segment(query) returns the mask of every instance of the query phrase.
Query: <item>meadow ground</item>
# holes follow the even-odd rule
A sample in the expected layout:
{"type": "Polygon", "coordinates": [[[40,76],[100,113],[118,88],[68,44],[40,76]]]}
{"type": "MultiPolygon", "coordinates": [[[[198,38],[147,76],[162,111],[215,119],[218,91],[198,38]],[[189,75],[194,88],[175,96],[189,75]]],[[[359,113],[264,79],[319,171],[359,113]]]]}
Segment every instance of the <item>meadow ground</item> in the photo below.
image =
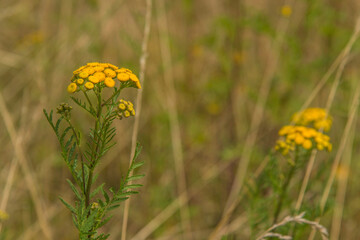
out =
{"type": "MultiPolygon", "coordinates": [[[[158,0],[86,0],[40,1],[1,0],[0,5],[0,116],[0,240],[25,239],[79,239],[70,214],[59,200],[58,195],[70,201],[74,198],[65,179],[71,177],[60,155],[58,142],[43,114],[43,109],[55,109],[60,102],[72,102],[66,89],[75,69],[89,62],[107,62],[128,68],[139,75],[141,55],[146,60],[141,91],[131,89],[122,96],[136,103],[139,92],[143,95],[137,138],[143,147],[140,158],[145,164],[139,172],[145,173],[139,195],[131,196],[126,239],[256,239],[277,221],[305,212],[305,216],[287,220],[304,224],[289,223],[272,232],[277,234],[294,235],[296,239],[312,239],[312,224],[318,231],[314,239],[321,239],[319,232],[328,230],[330,239],[360,239],[360,162],[358,105],[360,89],[360,2],[355,0],[340,1],[330,0],[279,1],[191,0],[174,1],[158,0]],[[306,155],[293,173],[282,194],[292,161],[274,151],[279,130],[289,123],[294,113],[309,107],[327,109],[332,118],[332,126],[328,134],[332,144],[332,152],[322,151],[306,155]],[[149,38],[146,53],[142,48],[146,22],[149,27],[149,38]],[[281,208],[277,217],[276,208],[281,198],[281,208]],[[151,13],[151,19],[146,19],[146,13],[151,13]]],[[[99,181],[105,181],[107,186],[118,186],[128,167],[133,135],[134,118],[116,122],[116,145],[100,164],[99,181]]],[[[109,239],[121,239],[124,207],[113,212],[114,217],[101,231],[112,233],[109,239]]],[[[83,131],[90,127],[89,117],[73,105],[74,124],[83,131]]]]}

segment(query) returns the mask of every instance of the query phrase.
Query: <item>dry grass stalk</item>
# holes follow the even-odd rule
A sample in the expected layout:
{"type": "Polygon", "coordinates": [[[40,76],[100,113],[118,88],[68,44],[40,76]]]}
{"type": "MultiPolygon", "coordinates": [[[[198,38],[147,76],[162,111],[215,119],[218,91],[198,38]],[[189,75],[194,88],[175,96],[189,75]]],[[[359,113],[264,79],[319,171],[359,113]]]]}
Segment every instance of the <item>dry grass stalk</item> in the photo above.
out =
{"type": "Polygon", "coordinates": [[[52,231],[49,224],[48,225],[47,217],[44,210],[44,204],[40,196],[37,186],[39,186],[30,167],[23,148],[21,142],[17,140],[20,139],[17,133],[14,125],[13,120],[7,108],[2,94],[0,94],[0,113],[4,119],[5,125],[10,137],[10,139],[14,148],[15,156],[18,160],[21,168],[24,174],[26,180],[27,188],[29,189],[30,193],[40,225],[46,239],[52,239],[52,231]]]}
{"type": "MultiPolygon", "coordinates": [[[[173,72],[172,59],[170,49],[169,33],[166,16],[166,8],[163,0],[160,0],[155,2],[156,9],[157,23],[159,34],[160,49],[163,69],[163,73],[166,89],[167,106],[169,114],[171,137],[173,154],[178,194],[184,195],[187,199],[187,188],[182,145],[178,115],[176,98],[177,94],[176,93],[173,72]]],[[[181,223],[182,227],[185,232],[191,233],[191,227],[190,212],[187,200],[180,209],[181,223]]],[[[192,239],[191,235],[186,238],[188,239],[192,239]]]]}
{"type": "Polygon", "coordinates": [[[349,176],[351,162],[353,150],[355,127],[354,128],[349,139],[349,144],[347,145],[347,149],[344,154],[343,162],[341,165],[342,172],[339,173],[338,181],[338,185],[336,193],[336,203],[334,209],[334,214],[332,220],[331,229],[330,240],[335,240],[339,239],[340,235],[343,213],[345,204],[345,200],[348,180],[349,176]]]}
{"type": "MultiPolygon", "coordinates": [[[[146,0],[146,11],[145,20],[144,35],[142,43],[142,53],[140,59],[140,66],[139,79],[142,86],[144,86],[145,74],[146,65],[146,61],[148,54],[147,50],[149,37],[150,33],[151,24],[152,8],[152,0],[146,0]]],[[[130,165],[135,153],[135,151],[137,140],[141,110],[142,102],[142,94],[143,90],[141,88],[137,95],[136,103],[137,107],[137,113],[135,117],[135,121],[132,135],[131,148],[130,165]]],[[[126,238],[128,218],[130,205],[130,199],[125,201],[123,219],[121,236],[121,240],[125,240],[126,238]]]]}
{"type": "MultiPolygon", "coordinates": [[[[360,84],[358,84],[354,95],[348,115],[348,119],[342,137],[340,141],[339,147],[332,165],[331,172],[327,182],[322,196],[320,202],[320,211],[323,213],[326,204],[329,196],[332,185],[336,175],[337,170],[344,153],[345,147],[348,141],[351,132],[352,126],[358,110],[360,94],[360,84]]],[[[316,232],[312,231],[309,237],[309,239],[313,239],[315,237],[315,233],[316,232]]],[[[316,221],[320,222],[320,218],[317,218],[316,221]]]]}
{"type": "Polygon", "coordinates": [[[257,238],[255,239],[258,240],[263,240],[268,237],[277,237],[280,239],[292,239],[292,237],[291,236],[283,235],[277,233],[271,232],[274,230],[279,227],[283,226],[289,223],[306,224],[311,226],[314,230],[315,231],[319,231],[323,240],[328,240],[328,232],[326,228],[318,223],[313,221],[308,220],[302,217],[306,214],[304,212],[294,217],[289,216],[285,217],[282,221],[276,224],[275,224],[269,228],[257,238]]]}

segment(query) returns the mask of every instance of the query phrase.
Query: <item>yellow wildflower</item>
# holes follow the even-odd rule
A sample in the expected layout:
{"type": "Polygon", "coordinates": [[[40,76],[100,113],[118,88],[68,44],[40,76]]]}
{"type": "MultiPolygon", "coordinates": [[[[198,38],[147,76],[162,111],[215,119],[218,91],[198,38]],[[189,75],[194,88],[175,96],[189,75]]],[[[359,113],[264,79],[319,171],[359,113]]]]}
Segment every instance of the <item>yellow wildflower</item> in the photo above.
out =
{"type": "Polygon", "coordinates": [[[106,77],[108,78],[105,78],[104,82],[106,86],[111,88],[115,86],[115,82],[112,78],[106,77]]]}
{"type": "Polygon", "coordinates": [[[103,72],[96,72],[92,75],[95,77],[101,82],[102,81],[104,81],[106,76],[105,75],[103,72]]]}
{"type": "Polygon", "coordinates": [[[279,132],[280,139],[276,143],[275,150],[279,151],[283,154],[287,155],[290,151],[294,151],[297,147],[301,147],[306,150],[311,150],[314,144],[319,151],[326,149],[330,152],[332,147],[330,141],[329,143],[330,138],[326,135],[312,128],[307,127],[303,126],[295,126],[289,125],[281,128],[279,132]]]}
{"type": "Polygon", "coordinates": [[[118,68],[118,67],[112,64],[108,63],[108,66],[115,70],[119,69],[118,68]]]}
{"type": "Polygon", "coordinates": [[[96,70],[92,67],[88,67],[84,69],[83,72],[85,72],[89,74],[89,75],[94,73],[95,71],[96,70]]]}
{"type": "Polygon", "coordinates": [[[99,79],[97,77],[93,76],[89,76],[89,78],[88,78],[90,82],[94,83],[98,83],[99,81],[99,79]]]}
{"type": "Polygon", "coordinates": [[[7,220],[9,217],[9,215],[5,212],[1,210],[0,211],[0,220],[7,220]]]}
{"type": "Polygon", "coordinates": [[[100,72],[104,70],[104,67],[100,66],[95,66],[94,69],[96,72],[100,72]]]}
{"type": "Polygon", "coordinates": [[[120,103],[118,107],[120,108],[118,109],[125,110],[126,108],[125,104],[121,103],[120,103]]]}
{"type": "Polygon", "coordinates": [[[86,84],[85,82],[85,87],[90,90],[91,89],[95,88],[94,87],[94,84],[91,82],[87,82],[86,84]]]}
{"type": "Polygon", "coordinates": [[[121,81],[128,81],[130,78],[129,74],[125,73],[119,73],[117,76],[118,80],[121,81]]]}
{"type": "Polygon", "coordinates": [[[69,93],[73,93],[77,90],[77,86],[76,83],[70,83],[67,88],[67,90],[69,93]]]}
{"type": "Polygon", "coordinates": [[[330,116],[328,116],[325,110],[326,109],[318,108],[309,108],[297,113],[292,117],[292,121],[296,124],[305,126],[309,126],[313,127],[318,130],[322,129],[322,130],[326,132],[330,130],[332,124],[332,120],[330,116]]]}
{"type": "Polygon", "coordinates": [[[79,73],[79,77],[82,78],[86,78],[90,75],[88,74],[90,73],[86,72],[83,71],[79,73]]]}
{"type": "Polygon", "coordinates": [[[308,150],[311,149],[312,145],[312,142],[308,139],[307,139],[303,142],[302,147],[303,145],[304,149],[308,150]]]}
{"type": "Polygon", "coordinates": [[[288,5],[284,5],[281,9],[281,14],[285,17],[289,17],[292,13],[292,8],[288,5]]]}
{"type": "Polygon", "coordinates": [[[107,77],[114,78],[116,77],[116,72],[108,68],[104,70],[104,72],[107,77]]]}
{"type": "Polygon", "coordinates": [[[79,79],[76,80],[76,83],[80,85],[82,85],[84,83],[84,79],[79,78],[79,79]]]}
{"type": "Polygon", "coordinates": [[[124,113],[124,115],[127,119],[127,117],[131,117],[129,116],[131,115],[129,111],[125,110],[124,113]]]}

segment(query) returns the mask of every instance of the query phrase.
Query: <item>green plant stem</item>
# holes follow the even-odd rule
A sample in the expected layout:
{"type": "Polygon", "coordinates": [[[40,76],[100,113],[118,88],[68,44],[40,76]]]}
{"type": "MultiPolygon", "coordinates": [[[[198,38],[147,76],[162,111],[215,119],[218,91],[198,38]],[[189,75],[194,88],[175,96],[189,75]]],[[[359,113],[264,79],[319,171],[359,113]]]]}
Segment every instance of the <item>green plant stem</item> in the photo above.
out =
{"type": "MultiPolygon", "coordinates": [[[[291,179],[292,178],[295,171],[295,164],[293,164],[292,166],[291,164],[291,168],[287,175],[284,183],[281,189],[280,196],[279,194],[279,199],[277,204],[274,216],[273,224],[275,224],[277,221],[282,207],[283,203],[287,190],[288,187],[291,179]]],[[[296,162],[297,158],[296,156],[295,161],[296,164],[296,162]]]]}
{"type": "Polygon", "coordinates": [[[115,96],[119,93],[120,93],[123,88],[121,85],[118,90],[113,93],[112,96],[107,99],[101,106],[104,106],[108,104],[114,97],[115,96]]]}
{"type": "Polygon", "coordinates": [[[95,112],[95,110],[91,101],[90,100],[90,99],[86,91],[83,92],[92,110],[95,112]]]}
{"type": "Polygon", "coordinates": [[[84,165],[83,154],[80,145],[80,141],[79,137],[76,132],[75,129],[72,124],[70,120],[71,119],[66,119],[66,120],[71,128],[76,138],[76,142],[78,149],[80,157],[81,162],[82,174],[82,181],[83,185],[82,188],[82,192],[85,193],[86,191],[85,178],[85,174],[84,165]]]}

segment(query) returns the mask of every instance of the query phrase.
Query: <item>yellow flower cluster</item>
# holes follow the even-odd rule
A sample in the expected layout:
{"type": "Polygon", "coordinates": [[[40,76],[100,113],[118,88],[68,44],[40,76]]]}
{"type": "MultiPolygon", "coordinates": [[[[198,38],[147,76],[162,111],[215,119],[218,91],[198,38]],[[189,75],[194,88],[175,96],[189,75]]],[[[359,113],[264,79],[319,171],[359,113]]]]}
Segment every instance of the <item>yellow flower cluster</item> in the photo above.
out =
{"type": "Polygon", "coordinates": [[[132,102],[121,99],[122,100],[119,100],[117,115],[117,116],[120,120],[124,117],[127,118],[131,116],[135,116],[135,112],[134,107],[132,102]]]}
{"type": "Polygon", "coordinates": [[[7,220],[9,217],[9,215],[5,212],[1,210],[0,211],[0,221],[3,220],[7,220]]]}
{"type": "Polygon", "coordinates": [[[294,114],[292,118],[292,120],[295,124],[300,125],[307,126],[311,126],[318,130],[322,130],[327,133],[330,129],[332,124],[332,117],[328,116],[325,110],[326,109],[318,108],[309,108],[302,111],[294,114]]]}
{"type": "Polygon", "coordinates": [[[285,17],[289,17],[292,13],[292,9],[289,5],[285,5],[283,6],[282,6],[281,10],[281,14],[285,17]]]}
{"type": "Polygon", "coordinates": [[[116,78],[123,84],[127,84],[128,87],[134,87],[140,89],[141,87],[140,82],[136,75],[130,70],[125,68],[119,68],[116,66],[109,63],[103,63],[93,62],[79,68],[73,72],[72,83],[68,84],[67,90],[70,94],[80,90],[86,91],[92,89],[96,86],[113,88],[115,85],[114,79],[116,78]]]}
{"type": "Polygon", "coordinates": [[[287,155],[291,151],[295,151],[296,147],[300,147],[306,150],[310,150],[316,147],[320,151],[325,149],[330,152],[332,149],[332,145],[330,142],[330,137],[320,132],[313,128],[302,126],[293,126],[289,125],[281,128],[278,135],[282,138],[276,142],[275,150],[280,151],[283,155],[287,155]]]}

